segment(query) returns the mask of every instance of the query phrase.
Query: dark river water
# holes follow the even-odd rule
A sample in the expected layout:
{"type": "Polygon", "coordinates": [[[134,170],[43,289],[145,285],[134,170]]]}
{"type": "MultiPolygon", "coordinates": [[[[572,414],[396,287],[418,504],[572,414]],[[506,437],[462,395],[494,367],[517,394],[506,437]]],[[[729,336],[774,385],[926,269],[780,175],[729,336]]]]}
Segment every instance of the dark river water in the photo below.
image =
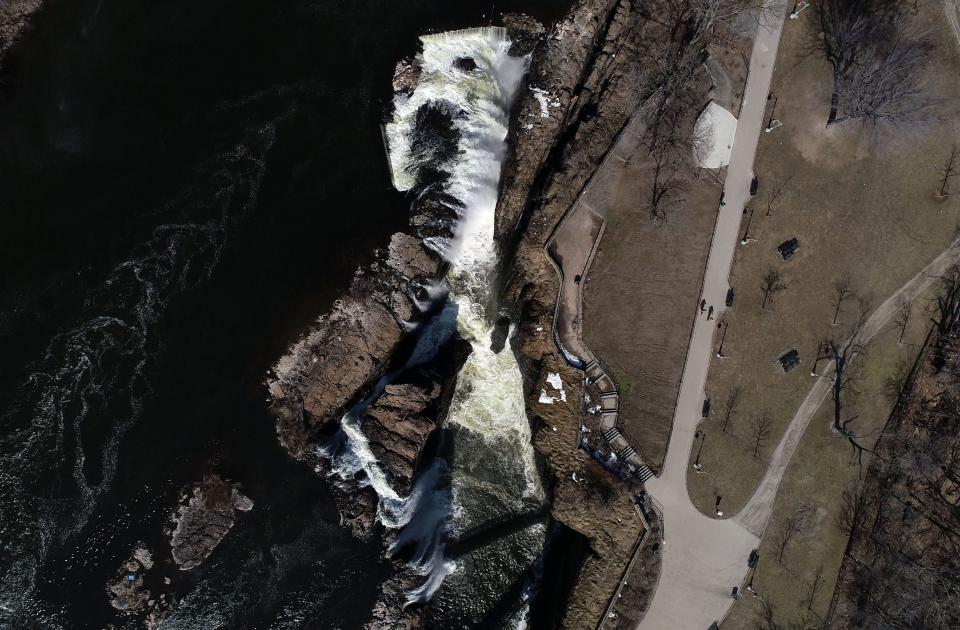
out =
{"type": "MultiPolygon", "coordinates": [[[[285,348],[345,288],[355,267],[405,225],[409,200],[391,188],[379,130],[395,61],[416,52],[418,33],[487,24],[491,3],[441,0],[385,1],[53,0],[0,84],[0,627],[98,628],[117,622],[104,587],[139,542],[151,549],[182,605],[175,628],[302,627],[356,628],[365,621],[389,570],[380,540],[358,541],[338,526],[338,514],[321,480],[281,451],[266,411],[263,375],[285,348]],[[212,471],[237,481],[255,504],[200,569],[179,573],[170,562],[164,528],[185,488],[212,471]]],[[[495,12],[523,10],[550,24],[568,4],[562,0],[500,0],[495,12]]]]}

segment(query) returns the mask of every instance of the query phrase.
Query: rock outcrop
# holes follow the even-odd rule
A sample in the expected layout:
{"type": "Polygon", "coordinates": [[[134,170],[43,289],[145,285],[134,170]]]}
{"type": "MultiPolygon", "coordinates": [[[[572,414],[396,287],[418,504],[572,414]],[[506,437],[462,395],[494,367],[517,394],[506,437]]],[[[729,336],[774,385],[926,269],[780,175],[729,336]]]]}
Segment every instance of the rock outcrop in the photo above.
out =
{"type": "Polygon", "coordinates": [[[538,20],[522,13],[508,13],[503,16],[503,25],[507,28],[511,42],[510,54],[514,56],[522,56],[531,54],[546,36],[546,29],[538,20]]]}
{"type": "Polygon", "coordinates": [[[371,449],[383,468],[395,490],[404,497],[409,493],[413,477],[428,439],[437,428],[438,417],[431,409],[439,399],[441,391],[440,385],[435,383],[430,388],[412,384],[388,385],[383,393],[367,411],[361,422],[361,428],[369,441],[371,449]]]}
{"type": "Polygon", "coordinates": [[[334,304],[332,311],[319,319],[313,329],[278,362],[274,369],[276,380],[269,383],[280,441],[294,457],[302,458],[322,430],[332,422],[337,422],[366,385],[383,373],[396,347],[406,335],[421,303],[429,302],[428,287],[437,276],[441,267],[440,260],[422,244],[421,240],[403,233],[393,235],[388,250],[380,253],[374,263],[356,273],[348,293],[334,304]]]}
{"type": "Polygon", "coordinates": [[[29,28],[33,19],[43,6],[45,0],[6,0],[0,4],[0,72],[6,67],[8,54],[19,42],[29,28]]]}
{"type": "Polygon", "coordinates": [[[181,570],[185,571],[199,566],[215,549],[233,526],[237,511],[250,511],[253,507],[253,501],[239,492],[238,485],[214,475],[208,477],[194,488],[193,495],[178,511],[174,518],[175,525],[170,541],[172,557],[181,570]]]}
{"type": "Polygon", "coordinates": [[[173,597],[169,578],[161,582],[158,576],[152,573],[155,564],[150,551],[141,542],[132,552],[130,557],[123,563],[114,576],[106,585],[106,594],[110,605],[124,617],[131,621],[136,618],[136,626],[148,629],[157,628],[170,614],[175,603],[173,597]]]}

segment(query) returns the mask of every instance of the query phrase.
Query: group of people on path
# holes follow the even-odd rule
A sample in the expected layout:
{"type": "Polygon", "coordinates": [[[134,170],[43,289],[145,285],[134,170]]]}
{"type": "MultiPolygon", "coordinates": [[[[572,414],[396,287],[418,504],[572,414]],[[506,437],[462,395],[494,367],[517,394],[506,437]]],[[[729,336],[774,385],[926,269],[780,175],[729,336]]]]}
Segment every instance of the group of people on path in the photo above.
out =
{"type": "Polygon", "coordinates": [[[707,320],[713,320],[714,305],[710,305],[707,309],[706,299],[702,299],[699,305],[699,309],[702,314],[705,310],[707,313],[707,320]]]}

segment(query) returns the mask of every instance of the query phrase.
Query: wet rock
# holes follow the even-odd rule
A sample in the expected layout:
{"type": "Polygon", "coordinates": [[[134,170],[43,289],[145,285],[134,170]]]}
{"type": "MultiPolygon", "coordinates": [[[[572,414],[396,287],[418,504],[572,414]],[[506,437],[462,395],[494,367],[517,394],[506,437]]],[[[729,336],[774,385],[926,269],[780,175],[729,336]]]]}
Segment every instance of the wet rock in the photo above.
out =
{"type": "Polygon", "coordinates": [[[21,40],[28,31],[36,16],[44,4],[44,0],[5,0],[0,3],[0,69],[6,65],[6,57],[21,40]]]}
{"type": "Polygon", "coordinates": [[[509,334],[511,319],[505,315],[501,315],[496,319],[491,336],[491,350],[495,353],[501,352],[504,348],[509,334]]]}
{"type": "Polygon", "coordinates": [[[362,420],[361,427],[369,442],[370,448],[379,461],[393,488],[404,497],[409,494],[413,477],[428,439],[438,427],[436,414],[430,412],[435,402],[439,400],[441,388],[437,382],[431,388],[412,384],[388,385],[383,394],[367,411],[362,420]]]}
{"type": "Polygon", "coordinates": [[[250,511],[253,507],[252,500],[240,493],[238,484],[234,484],[215,475],[211,475],[193,489],[193,495],[186,504],[181,506],[174,518],[176,524],[171,536],[170,544],[172,557],[181,570],[185,571],[200,565],[214,550],[234,525],[236,511],[250,511]]]}
{"type": "Polygon", "coordinates": [[[411,60],[401,60],[396,64],[392,82],[393,89],[395,93],[411,94],[415,88],[419,80],[422,73],[422,69],[418,64],[411,60]]]}
{"type": "Polygon", "coordinates": [[[303,458],[316,443],[319,434],[337,422],[364,387],[383,373],[396,347],[411,329],[409,323],[418,313],[416,297],[421,287],[437,277],[441,267],[440,259],[425,247],[420,239],[398,232],[391,239],[388,249],[379,253],[374,263],[356,273],[348,293],[334,304],[332,311],[319,319],[312,330],[289,350],[273,368],[277,379],[269,383],[280,441],[294,457],[303,458]]]}
{"type": "Polygon", "coordinates": [[[522,56],[532,53],[535,48],[546,37],[546,29],[539,21],[527,15],[520,13],[510,13],[503,16],[503,24],[507,28],[511,41],[510,56],[522,56]]]}
{"type": "MultiPolygon", "coordinates": [[[[106,585],[106,595],[111,606],[127,620],[122,627],[138,627],[150,630],[158,627],[169,616],[175,602],[172,598],[168,599],[166,593],[160,593],[159,598],[156,591],[164,588],[159,582],[157,576],[152,576],[151,571],[155,565],[151,552],[141,543],[132,551],[131,555],[120,567],[115,575],[106,585]]],[[[169,578],[163,578],[164,585],[171,584],[169,578]]],[[[115,626],[109,623],[108,628],[115,626]]]]}
{"type": "Polygon", "coordinates": [[[424,626],[427,609],[421,606],[417,607],[406,607],[407,593],[419,587],[425,578],[414,573],[395,562],[397,573],[382,584],[380,596],[372,611],[370,621],[364,626],[364,630],[416,630],[424,626]]]}
{"type": "Polygon", "coordinates": [[[143,573],[149,568],[140,563],[136,558],[136,554],[124,562],[117,574],[107,585],[107,597],[112,607],[124,613],[134,613],[142,611],[146,608],[151,597],[150,592],[144,587],[143,573]]]}
{"type": "Polygon", "coordinates": [[[460,134],[454,123],[462,114],[461,110],[452,103],[445,100],[434,100],[420,106],[416,113],[411,131],[410,156],[411,164],[416,164],[417,180],[416,188],[426,190],[430,185],[443,180],[447,177],[445,168],[459,152],[460,134]]]}
{"type": "Polygon", "coordinates": [[[469,72],[475,70],[477,67],[475,60],[469,57],[460,57],[455,59],[453,63],[454,67],[462,71],[469,72]]]}

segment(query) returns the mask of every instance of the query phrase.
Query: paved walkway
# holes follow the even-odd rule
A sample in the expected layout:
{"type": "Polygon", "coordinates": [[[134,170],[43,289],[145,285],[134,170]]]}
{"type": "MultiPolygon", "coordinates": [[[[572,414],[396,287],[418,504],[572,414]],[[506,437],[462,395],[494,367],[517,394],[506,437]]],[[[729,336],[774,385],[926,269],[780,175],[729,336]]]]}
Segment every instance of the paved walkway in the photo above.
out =
{"type": "Polygon", "coordinates": [[[565,216],[546,245],[547,256],[558,270],[561,281],[554,321],[554,336],[569,364],[583,371],[585,379],[596,386],[600,392],[600,430],[612,450],[623,461],[630,465],[635,476],[643,483],[654,474],[618,429],[620,395],[615,382],[584,342],[582,336],[582,282],[589,270],[603,234],[609,197],[624,173],[622,156],[631,154],[642,130],[643,115],[634,115],[626,125],[570,210],[565,216]]]}
{"type": "MultiPolygon", "coordinates": [[[[820,405],[831,393],[832,379],[821,376],[801,404],[776,449],[763,479],[749,502],[733,519],[759,537],[769,521],[778,488],[787,467],[806,429],[820,405]]],[[[959,238],[927,266],[879,306],[865,323],[861,334],[864,343],[869,342],[894,316],[902,299],[912,302],[927,289],[952,266],[960,262],[960,240],[959,238]]],[[[833,368],[832,362],[824,369],[823,374],[828,374],[833,368]]]]}
{"type": "MultiPolygon", "coordinates": [[[[686,484],[688,463],[701,408],[705,383],[712,352],[716,321],[698,315],[691,336],[663,473],[661,477],[649,480],[645,487],[662,509],[665,541],[660,580],[649,609],[639,627],[651,630],[704,630],[724,616],[734,600],[730,596],[732,587],[740,585],[746,574],[749,552],[759,544],[759,538],[734,520],[715,520],[700,513],[690,501],[686,484]]],[[[753,48],[744,99],[725,184],[725,204],[719,212],[704,279],[703,298],[716,309],[722,312],[743,210],[750,197],[749,191],[756,148],[763,125],[766,104],[786,9],[784,1],[780,0],[774,10],[763,13],[753,48]]]]}

